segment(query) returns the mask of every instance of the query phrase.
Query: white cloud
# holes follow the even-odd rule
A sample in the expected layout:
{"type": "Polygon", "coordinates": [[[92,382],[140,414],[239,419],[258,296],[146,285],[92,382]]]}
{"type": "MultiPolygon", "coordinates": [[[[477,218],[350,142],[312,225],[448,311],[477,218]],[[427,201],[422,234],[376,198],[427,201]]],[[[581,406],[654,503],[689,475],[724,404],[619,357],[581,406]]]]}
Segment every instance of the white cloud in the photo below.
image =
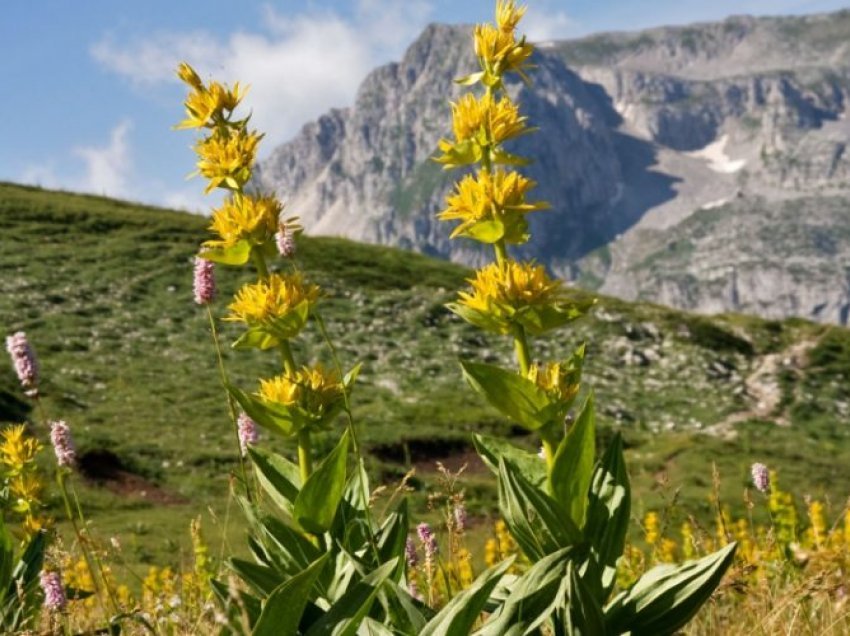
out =
{"type": "Polygon", "coordinates": [[[552,40],[568,38],[574,35],[579,25],[563,11],[554,11],[547,9],[546,5],[538,3],[529,7],[528,11],[521,24],[521,29],[531,42],[544,42],[552,40]]]}
{"type": "Polygon", "coordinates": [[[81,179],[79,189],[85,191],[113,196],[128,196],[131,192],[130,180],[132,171],[132,158],[127,137],[132,125],[128,119],[117,125],[110,133],[110,142],[104,146],[80,146],[73,149],[73,154],[84,161],[84,173],[81,179]]]}
{"type": "MultiPolygon", "coordinates": [[[[132,154],[128,138],[132,125],[132,121],[124,120],[111,130],[108,143],[104,145],[88,145],[74,147],[69,154],[79,162],[71,172],[58,172],[54,163],[26,166],[18,179],[22,182],[49,188],[57,188],[125,198],[133,196],[134,189],[131,181],[133,166],[132,154]]],[[[66,165],[72,162],[62,162],[66,165]]]]}
{"type": "Polygon", "coordinates": [[[174,80],[174,70],[180,61],[186,60],[198,69],[202,76],[245,83],[252,86],[244,104],[254,115],[253,124],[268,135],[265,150],[290,137],[305,123],[333,107],[346,106],[353,102],[355,91],[365,75],[377,65],[394,57],[420,32],[432,10],[430,4],[422,0],[359,0],[350,21],[331,11],[310,11],[286,17],[267,6],[263,14],[263,27],[261,32],[237,32],[222,40],[206,32],[165,33],[123,42],[105,37],[91,48],[91,55],[106,68],[122,75],[143,87],[174,80]]]}

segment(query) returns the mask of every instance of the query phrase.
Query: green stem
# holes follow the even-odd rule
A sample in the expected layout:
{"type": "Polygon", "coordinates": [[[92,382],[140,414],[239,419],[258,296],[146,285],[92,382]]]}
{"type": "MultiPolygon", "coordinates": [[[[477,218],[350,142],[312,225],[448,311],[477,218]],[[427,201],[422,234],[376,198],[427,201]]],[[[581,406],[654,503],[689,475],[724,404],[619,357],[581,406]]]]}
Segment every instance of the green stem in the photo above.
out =
{"type": "Polygon", "coordinates": [[[541,430],[540,432],[544,455],[547,467],[551,472],[552,467],[553,467],[555,455],[559,444],[558,438],[549,431],[545,430],[541,430]]]}
{"type": "Polygon", "coordinates": [[[298,433],[298,457],[301,481],[303,487],[312,472],[311,439],[309,430],[303,429],[298,433]]]}
{"type": "Polygon", "coordinates": [[[494,244],[494,248],[497,262],[500,265],[507,261],[508,257],[506,245],[504,239],[501,239],[494,244]]]}
{"type": "Polygon", "coordinates": [[[288,340],[280,340],[279,348],[284,368],[288,376],[294,376],[297,370],[290,344],[288,340]]]}
{"type": "Polygon", "coordinates": [[[207,304],[207,309],[210,325],[212,337],[216,351],[221,383],[227,397],[228,405],[234,432],[237,452],[239,458],[240,470],[242,478],[246,491],[246,495],[249,502],[253,502],[253,499],[249,484],[244,458],[242,453],[241,442],[239,435],[238,418],[234,399],[227,389],[229,383],[225,367],[223,361],[223,357],[215,323],[211,309],[207,304]]]}
{"type": "Polygon", "coordinates": [[[258,275],[260,279],[265,279],[269,277],[269,271],[263,254],[256,249],[251,249],[251,257],[257,270],[258,275]]]}
{"type": "Polygon", "coordinates": [[[525,377],[527,377],[530,369],[530,357],[528,341],[527,340],[525,330],[521,325],[515,324],[513,330],[515,350],[521,373],[525,377]]]}

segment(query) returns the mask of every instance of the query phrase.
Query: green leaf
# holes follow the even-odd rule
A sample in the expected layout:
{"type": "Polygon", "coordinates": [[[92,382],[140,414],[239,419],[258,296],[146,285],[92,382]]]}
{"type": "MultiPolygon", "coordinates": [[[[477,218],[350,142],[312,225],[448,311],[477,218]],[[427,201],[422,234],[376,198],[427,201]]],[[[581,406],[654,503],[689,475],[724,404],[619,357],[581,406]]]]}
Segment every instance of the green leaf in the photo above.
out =
{"type": "Polygon", "coordinates": [[[473,85],[481,80],[484,76],[484,71],[479,71],[454,80],[458,84],[464,86],[469,86],[473,85]]]}
{"type": "Polygon", "coordinates": [[[279,344],[278,339],[268,333],[261,327],[256,326],[250,328],[245,332],[231,345],[233,349],[244,350],[254,348],[262,350],[267,350],[276,346],[279,344]]]}
{"type": "Polygon", "coordinates": [[[281,456],[257,447],[249,446],[248,451],[253,463],[258,482],[263,490],[267,493],[274,503],[287,513],[292,514],[292,508],[301,487],[300,474],[298,466],[281,456]]]}
{"type": "Polygon", "coordinates": [[[336,447],[310,476],[297,496],[294,507],[294,519],[301,527],[314,534],[322,534],[330,528],[344,491],[346,480],[346,470],[349,441],[349,432],[346,430],[336,447]]]}
{"type": "Polygon", "coordinates": [[[595,456],[595,422],[594,399],[592,393],[578,417],[557,449],[549,477],[550,489],[556,500],[567,511],[576,527],[581,529],[584,525],[588,499],[588,493],[593,473],[593,467],[595,456]]]}
{"type": "Polygon", "coordinates": [[[317,418],[312,417],[299,408],[264,402],[251,396],[232,385],[227,385],[227,390],[249,416],[258,424],[276,433],[289,437],[293,436],[303,428],[317,421],[317,418]]]}
{"type": "Polygon", "coordinates": [[[609,596],[616,580],[617,562],[623,552],[630,519],[631,490],[624,457],[622,437],[618,432],[594,471],[588,499],[587,521],[584,531],[585,536],[598,556],[599,562],[602,567],[602,601],[609,596]]]}
{"type": "Polygon", "coordinates": [[[304,300],[282,316],[278,318],[264,322],[257,326],[280,341],[286,340],[295,337],[303,328],[309,316],[310,301],[304,300]]]}
{"type": "Polygon", "coordinates": [[[244,265],[250,258],[252,246],[250,242],[246,240],[239,240],[234,245],[224,248],[204,248],[199,254],[200,257],[213,262],[226,265],[244,265]]]}
{"type": "MultiPolygon", "coordinates": [[[[234,635],[248,636],[244,629],[243,619],[247,618],[249,630],[256,623],[261,612],[261,602],[256,597],[241,589],[234,589],[218,580],[210,580],[211,588],[219,604],[223,609],[227,619],[227,625],[234,635]]],[[[156,633],[154,629],[150,629],[150,633],[156,633]]],[[[222,636],[229,633],[223,630],[222,636]]]]}
{"type": "Polygon", "coordinates": [[[506,230],[503,222],[498,219],[491,219],[477,222],[464,229],[459,235],[465,236],[487,244],[492,244],[497,242],[504,238],[506,230]]]}
{"type": "Polygon", "coordinates": [[[461,362],[464,377],[473,389],[485,397],[490,404],[505,415],[529,430],[533,431],[552,423],[553,416],[557,411],[557,405],[553,405],[549,396],[533,382],[512,371],[508,371],[492,365],[468,362],[461,362]]]}
{"type": "Polygon", "coordinates": [[[326,564],[329,557],[327,553],[315,561],[307,568],[279,586],[270,594],[263,607],[262,612],[253,631],[253,636],[277,636],[281,634],[296,634],[305,608],[311,596],[311,591],[319,574],[326,564]]]}
{"type": "Polygon", "coordinates": [[[12,585],[12,572],[15,564],[14,559],[14,545],[12,537],[1,515],[0,516],[0,602],[4,601],[7,594],[11,591],[12,585]]]}
{"type": "Polygon", "coordinates": [[[566,627],[565,632],[573,636],[606,636],[608,632],[603,612],[598,600],[586,586],[578,574],[573,563],[569,563],[567,567],[567,575],[564,579],[561,612],[566,627]]]}
{"type": "Polygon", "coordinates": [[[505,439],[473,434],[473,442],[479,455],[487,466],[498,476],[499,472],[499,459],[504,457],[506,462],[511,463],[532,486],[543,486],[547,480],[546,463],[538,455],[518,448],[505,439]]]}
{"type": "Polygon", "coordinates": [[[532,485],[502,457],[499,464],[499,505],[506,524],[524,553],[534,562],[563,548],[578,544],[581,539],[580,533],[569,518],[560,509],[557,503],[541,489],[532,485]]]}
{"type": "Polygon", "coordinates": [[[491,593],[501,578],[513,562],[513,559],[508,559],[484,572],[473,582],[471,586],[456,596],[432,619],[425,626],[417,635],[424,636],[463,635],[470,634],[473,626],[478,619],[491,593]]]}
{"type": "Polygon", "coordinates": [[[710,597],[733,560],[736,544],[732,543],[723,549],[701,559],[687,562],[679,566],[669,565],[657,566],[642,576],[630,589],[619,594],[605,609],[605,620],[609,633],[614,634],[629,632],[633,636],[660,636],[672,634],[687,623],[710,597]]]}
{"type": "Polygon", "coordinates": [[[234,558],[229,560],[228,565],[242,580],[262,596],[267,596],[278,586],[282,583],[282,576],[270,567],[241,559],[234,558]]]}
{"type": "Polygon", "coordinates": [[[287,576],[292,576],[303,570],[320,555],[318,548],[299,532],[274,517],[265,515],[257,521],[257,533],[274,567],[287,576]]]}
{"type": "Polygon", "coordinates": [[[394,558],[399,558],[399,568],[394,577],[397,582],[404,572],[404,553],[409,530],[408,500],[404,498],[393,513],[387,517],[377,534],[377,545],[380,562],[387,562],[394,558]]]}
{"type": "Polygon", "coordinates": [[[573,548],[565,548],[542,558],[520,577],[511,584],[506,598],[499,608],[476,634],[476,636],[518,636],[531,633],[543,623],[556,608],[560,599],[559,594],[566,572],[566,565],[573,548]]]}
{"type": "Polygon", "coordinates": [[[348,589],[306,633],[306,636],[322,636],[326,635],[341,636],[353,636],[363,620],[368,614],[380,588],[396,569],[398,565],[397,561],[393,560],[376,569],[348,589]]]}

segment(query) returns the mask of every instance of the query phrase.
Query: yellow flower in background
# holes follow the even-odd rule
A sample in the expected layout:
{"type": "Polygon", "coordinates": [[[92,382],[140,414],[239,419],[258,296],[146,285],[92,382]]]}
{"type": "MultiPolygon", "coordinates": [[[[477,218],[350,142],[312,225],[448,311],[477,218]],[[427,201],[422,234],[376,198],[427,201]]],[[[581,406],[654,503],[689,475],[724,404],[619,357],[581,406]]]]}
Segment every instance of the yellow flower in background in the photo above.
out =
{"type": "Polygon", "coordinates": [[[548,363],[543,367],[534,362],[529,369],[528,378],[548,394],[560,402],[568,402],[575,398],[579,391],[581,372],[580,368],[556,362],[557,363],[548,363]]]}
{"type": "Polygon", "coordinates": [[[192,67],[185,63],[181,63],[178,67],[177,74],[179,78],[193,89],[184,103],[187,117],[175,127],[178,129],[212,127],[229,118],[230,114],[239,104],[247,91],[236,82],[231,89],[215,81],[206,86],[192,67]]]}
{"type": "Polygon", "coordinates": [[[527,307],[550,304],[558,300],[562,281],[549,278],[544,266],[529,262],[522,263],[513,261],[507,261],[503,263],[492,263],[477,271],[475,278],[469,280],[472,288],[472,292],[460,292],[460,304],[482,312],[488,312],[500,308],[508,308],[518,310],[527,307]]]}
{"type": "Polygon", "coordinates": [[[201,140],[196,144],[195,149],[200,159],[197,165],[198,172],[210,181],[205,190],[207,194],[218,186],[233,190],[240,190],[251,177],[251,169],[256,157],[257,147],[263,135],[240,128],[229,132],[218,129],[209,137],[201,140]]]}
{"type": "Polygon", "coordinates": [[[274,196],[251,196],[246,195],[227,198],[222,206],[213,212],[209,230],[217,234],[221,239],[205,241],[204,246],[210,248],[228,247],[243,239],[249,240],[255,244],[261,244],[271,240],[278,229],[279,219],[283,206],[274,196]]]}
{"type": "Polygon", "coordinates": [[[496,5],[495,18],[498,29],[504,32],[513,33],[519,22],[527,11],[527,6],[517,6],[515,0],[499,0],[496,5]]]}
{"type": "Polygon", "coordinates": [[[451,239],[461,234],[486,242],[494,242],[504,238],[510,243],[519,243],[527,240],[527,225],[522,216],[528,212],[544,209],[549,206],[544,202],[529,203],[525,201],[525,196],[537,183],[514,171],[508,171],[498,168],[493,172],[482,170],[476,175],[467,175],[456,185],[455,191],[446,198],[447,207],[437,215],[440,220],[459,220],[463,222],[452,231],[451,239]],[[497,224],[483,224],[486,220],[497,224]]]}
{"type": "Polygon", "coordinates": [[[660,541],[660,526],[658,514],[653,511],[649,511],[644,518],[644,530],[646,543],[654,547],[660,541]]]}
{"type": "Polygon", "coordinates": [[[305,283],[300,272],[289,274],[273,273],[267,278],[256,283],[246,284],[239,290],[229,308],[231,313],[224,320],[239,321],[252,325],[286,317],[290,313],[298,310],[304,302],[309,310],[318,300],[321,290],[317,285],[305,283]]]}
{"type": "Polygon", "coordinates": [[[333,371],[325,370],[319,363],[312,367],[303,367],[291,375],[283,374],[267,380],[262,380],[258,395],[265,401],[286,406],[298,406],[312,415],[321,416],[333,410],[341,404],[344,394],[344,387],[338,375],[333,371]]]}
{"type": "Polygon", "coordinates": [[[6,428],[0,435],[2,439],[0,446],[0,461],[4,465],[6,477],[13,477],[21,474],[34,460],[41,447],[40,443],[34,438],[25,436],[26,426],[22,424],[6,428]]]}

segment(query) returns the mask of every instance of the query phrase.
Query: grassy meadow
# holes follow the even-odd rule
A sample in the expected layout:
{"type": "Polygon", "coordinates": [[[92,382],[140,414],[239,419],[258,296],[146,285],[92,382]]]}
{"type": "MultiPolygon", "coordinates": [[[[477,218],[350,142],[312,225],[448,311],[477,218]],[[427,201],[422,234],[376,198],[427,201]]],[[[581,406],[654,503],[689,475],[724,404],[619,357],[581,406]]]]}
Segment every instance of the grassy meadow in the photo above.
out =
{"type": "MultiPolygon", "coordinates": [[[[50,418],[65,418],[73,428],[81,453],[82,499],[96,535],[119,538],[129,565],[176,564],[186,556],[189,520],[201,513],[210,544],[217,548],[227,518],[227,538],[236,551],[243,542],[238,509],[228,505],[228,474],[238,466],[233,434],[218,373],[206,311],[191,303],[191,259],[205,234],[206,218],[100,198],[0,183],[0,321],[6,333],[25,329],[42,363],[44,403],[50,418]]],[[[585,385],[596,392],[603,438],[618,429],[624,436],[635,493],[634,518],[642,519],[646,511],[668,509],[674,517],[711,520],[712,463],[719,469],[723,502],[741,514],[752,461],[768,463],[795,492],[829,502],[837,515],[850,491],[850,441],[846,421],[850,400],[850,331],[800,320],[768,321],[737,315],[702,317],[657,306],[601,298],[588,317],[538,342],[542,356],[565,356],[582,340],[589,343],[585,385]]],[[[357,244],[342,239],[305,237],[300,244],[300,266],[327,291],[320,310],[345,365],[365,364],[353,396],[354,414],[373,476],[390,487],[412,468],[417,471],[410,481],[421,512],[437,480],[436,461],[454,470],[467,463],[462,483],[471,512],[485,534],[498,510],[493,482],[471,451],[470,432],[498,432],[530,446],[533,442],[464,387],[456,361],[461,357],[508,364],[513,353],[505,342],[475,330],[443,308],[470,273],[465,268],[395,249],[357,244]]],[[[254,377],[275,372],[273,356],[225,352],[232,382],[253,392],[254,377]]],[[[36,421],[20,394],[11,365],[0,365],[0,422],[36,421]]],[[[298,357],[328,360],[327,347],[312,328],[295,344],[298,357]]],[[[219,267],[220,299],[229,298],[239,282],[237,271],[219,267]]],[[[262,442],[287,455],[295,450],[265,436],[262,442]]],[[[224,323],[222,339],[232,342],[238,331],[224,323]]],[[[52,515],[61,520],[58,500],[50,500],[52,515]]],[[[317,439],[319,453],[332,441],[317,439]]],[[[223,315],[224,299],[213,310],[223,315]]]]}

